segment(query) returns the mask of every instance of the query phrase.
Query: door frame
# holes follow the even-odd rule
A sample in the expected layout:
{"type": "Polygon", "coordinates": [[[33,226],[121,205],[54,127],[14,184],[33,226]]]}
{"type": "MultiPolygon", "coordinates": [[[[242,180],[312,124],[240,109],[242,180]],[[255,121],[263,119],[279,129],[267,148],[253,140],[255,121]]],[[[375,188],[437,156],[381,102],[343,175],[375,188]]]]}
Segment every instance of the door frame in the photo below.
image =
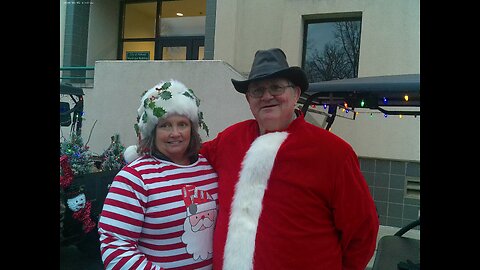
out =
{"type": "Polygon", "coordinates": [[[156,39],[155,43],[155,47],[154,60],[163,60],[163,47],[187,47],[186,54],[186,60],[198,60],[199,55],[198,54],[199,48],[204,45],[204,36],[175,36],[171,37],[160,37],[156,39]]]}
{"type": "MultiPolygon", "coordinates": [[[[156,18],[160,17],[162,0],[122,0],[121,5],[119,23],[120,27],[119,28],[117,56],[117,60],[123,60],[123,54],[124,42],[140,42],[145,41],[154,42],[154,60],[162,60],[163,56],[163,47],[172,47],[185,46],[187,47],[186,60],[198,60],[198,53],[199,47],[204,46],[205,40],[205,36],[171,36],[161,37],[157,31],[154,38],[123,38],[124,20],[126,5],[132,3],[153,2],[157,2],[156,18]]],[[[156,29],[159,29],[159,20],[156,20],[156,29]]]]}

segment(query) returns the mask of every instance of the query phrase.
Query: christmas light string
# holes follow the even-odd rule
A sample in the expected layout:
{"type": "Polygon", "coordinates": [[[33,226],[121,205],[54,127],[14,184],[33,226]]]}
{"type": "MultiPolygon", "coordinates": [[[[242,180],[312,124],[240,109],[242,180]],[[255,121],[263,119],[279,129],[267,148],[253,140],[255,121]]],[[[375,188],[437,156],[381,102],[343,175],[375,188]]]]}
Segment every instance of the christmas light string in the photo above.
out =
{"type": "MultiPolygon", "coordinates": [[[[391,115],[380,111],[373,111],[376,109],[364,108],[360,107],[356,109],[368,109],[372,111],[354,111],[356,110],[348,106],[348,105],[345,101],[343,105],[339,105],[319,104],[321,105],[311,104],[308,109],[315,113],[326,114],[317,108],[320,107],[324,110],[329,111],[329,106],[335,106],[337,111],[336,117],[347,118],[345,119],[354,120],[356,116],[358,116],[361,114],[368,114],[371,119],[374,115],[379,114],[386,118],[391,115]],[[338,114],[339,111],[344,114],[338,114]],[[356,115],[354,117],[352,113],[356,115]]],[[[400,114],[396,113],[401,120],[405,115],[400,113],[400,114]]],[[[388,104],[388,98],[383,98],[384,104],[388,104]]],[[[360,103],[363,107],[365,104],[363,100],[360,103]]],[[[405,100],[408,101],[408,95],[405,95],[405,100]]],[[[417,114],[413,114],[414,118],[417,118],[417,114]]],[[[300,105],[298,109],[302,109],[300,105]]]]}

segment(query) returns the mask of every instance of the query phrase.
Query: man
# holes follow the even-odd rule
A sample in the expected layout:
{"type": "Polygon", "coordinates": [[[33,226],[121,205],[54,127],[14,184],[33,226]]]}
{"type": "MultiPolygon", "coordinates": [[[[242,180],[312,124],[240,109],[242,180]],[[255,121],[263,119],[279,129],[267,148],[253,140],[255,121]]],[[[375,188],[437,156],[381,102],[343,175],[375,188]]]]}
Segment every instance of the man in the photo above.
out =
{"type": "Polygon", "coordinates": [[[306,122],[301,112],[294,108],[299,98],[308,87],[308,81],[301,67],[289,67],[284,52],[277,48],[256,52],[248,80],[241,81],[231,79],[235,89],[245,95],[255,119],[247,120],[233,125],[220,132],[217,137],[202,146],[201,153],[209,160],[219,177],[219,209],[214,236],[214,270],[273,269],[289,269],[364,270],[374,252],[379,224],[375,206],[367,185],[360,171],[357,156],[350,145],[332,133],[306,122]]]}

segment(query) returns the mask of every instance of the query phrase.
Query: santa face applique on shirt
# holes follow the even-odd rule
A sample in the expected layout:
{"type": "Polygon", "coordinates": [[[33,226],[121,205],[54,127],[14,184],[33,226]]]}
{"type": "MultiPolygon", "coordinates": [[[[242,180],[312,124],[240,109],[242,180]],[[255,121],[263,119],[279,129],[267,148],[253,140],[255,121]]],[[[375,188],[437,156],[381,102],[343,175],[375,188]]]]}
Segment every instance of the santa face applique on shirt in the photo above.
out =
{"type": "Polygon", "coordinates": [[[213,230],[214,230],[217,213],[217,209],[215,201],[208,192],[198,189],[192,185],[187,185],[182,188],[183,197],[186,207],[186,212],[187,216],[184,222],[184,232],[182,236],[182,242],[186,244],[186,249],[188,253],[193,255],[193,260],[205,260],[212,257],[213,249],[213,230]]]}

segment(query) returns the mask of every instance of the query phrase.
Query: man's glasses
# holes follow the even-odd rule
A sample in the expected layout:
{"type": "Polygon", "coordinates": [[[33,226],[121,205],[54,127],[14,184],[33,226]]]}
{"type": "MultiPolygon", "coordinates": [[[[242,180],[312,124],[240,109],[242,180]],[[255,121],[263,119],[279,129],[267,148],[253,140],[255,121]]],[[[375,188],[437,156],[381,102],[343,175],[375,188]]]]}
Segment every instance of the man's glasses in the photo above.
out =
{"type": "Polygon", "coordinates": [[[275,96],[282,95],[285,91],[286,88],[290,87],[294,87],[294,85],[289,85],[283,86],[273,85],[267,88],[265,87],[261,87],[253,89],[248,89],[246,93],[251,97],[254,98],[261,98],[264,94],[267,89],[270,95],[275,96]]]}

